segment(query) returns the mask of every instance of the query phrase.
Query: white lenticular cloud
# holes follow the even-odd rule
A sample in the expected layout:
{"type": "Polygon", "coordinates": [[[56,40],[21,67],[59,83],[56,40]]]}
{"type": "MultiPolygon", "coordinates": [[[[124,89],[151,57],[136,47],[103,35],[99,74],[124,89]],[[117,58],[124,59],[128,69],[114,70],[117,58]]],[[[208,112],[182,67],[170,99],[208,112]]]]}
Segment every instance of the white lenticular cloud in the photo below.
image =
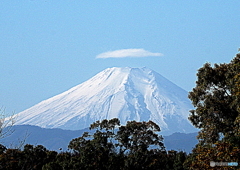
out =
{"type": "Polygon", "coordinates": [[[110,51],[103,53],[100,54],[95,57],[98,58],[117,58],[134,57],[144,57],[159,56],[163,56],[163,54],[159,53],[154,53],[147,51],[143,49],[122,49],[120,50],[110,51]]]}

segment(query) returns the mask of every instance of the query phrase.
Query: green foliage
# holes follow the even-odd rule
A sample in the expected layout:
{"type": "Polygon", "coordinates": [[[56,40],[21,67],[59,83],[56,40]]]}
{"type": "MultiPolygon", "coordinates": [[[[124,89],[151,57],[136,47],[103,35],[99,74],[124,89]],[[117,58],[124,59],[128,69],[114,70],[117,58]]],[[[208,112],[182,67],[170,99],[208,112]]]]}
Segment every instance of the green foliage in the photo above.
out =
{"type": "MultiPolygon", "coordinates": [[[[115,170],[128,169],[174,169],[173,166],[176,155],[168,155],[165,149],[162,136],[158,135],[157,132],[160,132],[160,127],[152,121],[144,122],[129,121],[125,126],[120,126],[120,121],[117,119],[98,121],[94,123],[89,127],[96,130],[91,136],[89,133],[85,133],[80,137],[72,140],[69,145],[69,148],[73,150],[75,156],[79,163],[77,168],[92,169],[117,169],[115,170]],[[118,128],[118,130],[114,129],[118,128]]],[[[175,167],[178,168],[177,162],[175,167]]]]}
{"type": "Polygon", "coordinates": [[[184,166],[191,170],[200,169],[213,169],[211,170],[218,169],[220,170],[225,169],[239,169],[239,167],[233,167],[235,166],[229,167],[222,167],[218,166],[214,167],[211,167],[210,164],[211,161],[216,162],[240,162],[240,150],[237,146],[236,148],[232,143],[229,142],[219,141],[212,145],[199,145],[194,149],[192,155],[191,153],[185,162],[184,161],[184,166]]]}
{"type": "Polygon", "coordinates": [[[222,137],[227,138],[234,136],[239,135],[240,111],[239,102],[240,104],[240,54],[236,54],[238,55],[228,64],[215,64],[213,68],[208,62],[203,67],[199,69],[197,75],[198,79],[196,83],[196,87],[189,93],[189,98],[191,99],[193,104],[196,109],[191,111],[190,120],[196,127],[201,129],[198,137],[202,143],[213,143],[217,141],[222,137]]]}
{"type": "Polygon", "coordinates": [[[175,153],[174,162],[173,166],[174,170],[184,170],[185,169],[183,165],[183,164],[185,161],[187,157],[187,154],[185,152],[181,151],[177,153],[175,153]]]}
{"type": "Polygon", "coordinates": [[[160,132],[160,127],[152,121],[144,122],[129,121],[126,126],[122,126],[120,127],[118,133],[117,131],[116,139],[119,141],[118,146],[120,146],[120,152],[123,152],[128,151],[129,155],[137,152],[144,152],[148,150],[150,146],[154,146],[163,151],[165,150],[163,143],[163,138],[156,133],[154,132],[160,132]]]}
{"type": "Polygon", "coordinates": [[[5,152],[0,155],[0,169],[6,169],[17,170],[21,168],[19,164],[20,161],[23,160],[23,155],[20,150],[16,149],[7,149],[5,152]]]}
{"type": "MultiPolygon", "coordinates": [[[[210,166],[210,161],[219,162],[240,162],[240,86],[240,54],[237,54],[235,58],[229,64],[216,64],[212,67],[208,62],[203,67],[199,69],[197,75],[198,79],[196,82],[196,86],[189,94],[189,96],[196,110],[192,110],[189,118],[193,125],[200,129],[198,137],[199,141],[192,153],[188,157],[184,164],[184,167],[190,169],[215,169],[210,166]]],[[[235,167],[227,167],[227,169],[238,169],[235,167]]],[[[218,167],[218,169],[226,169],[226,167],[218,167]]]]}
{"type": "Polygon", "coordinates": [[[51,162],[56,159],[57,154],[58,153],[54,151],[50,151],[46,150],[46,148],[40,145],[35,146],[27,144],[26,146],[25,144],[23,151],[22,151],[18,149],[5,149],[0,155],[0,169],[15,169],[17,170],[22,169],[26,169],[41,170],[44,164],[51,162]]]}
{"type": "Polygon", "coordinates": [[[46,164],[42,167],[42,170],[61,170],[62,168],[58,163],[52,162],[50,162],[46,164]]]}

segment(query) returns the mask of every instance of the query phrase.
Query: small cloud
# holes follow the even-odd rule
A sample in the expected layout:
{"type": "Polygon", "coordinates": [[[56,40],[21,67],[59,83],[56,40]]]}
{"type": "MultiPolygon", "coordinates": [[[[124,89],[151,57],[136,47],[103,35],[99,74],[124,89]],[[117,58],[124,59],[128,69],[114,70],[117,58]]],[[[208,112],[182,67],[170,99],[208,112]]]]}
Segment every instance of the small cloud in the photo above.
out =
{"type": "Polygon", "coordinates": [[[103,53],[100,54],[95,57],[98,58],[117,58],[134,57],[142,57],[159,56],[163,56],[163,54],[159,53],[154,53],[147,51],[143,49],[122,49],[120,50],[110,51],[103,53]]]}

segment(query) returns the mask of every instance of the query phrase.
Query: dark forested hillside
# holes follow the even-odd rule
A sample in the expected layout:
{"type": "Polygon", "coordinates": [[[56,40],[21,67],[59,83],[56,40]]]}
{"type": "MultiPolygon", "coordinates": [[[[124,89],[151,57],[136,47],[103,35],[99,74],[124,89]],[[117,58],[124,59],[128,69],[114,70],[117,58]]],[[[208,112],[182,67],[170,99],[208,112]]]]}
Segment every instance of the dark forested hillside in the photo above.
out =
{"type": "Polygon", "coordinates": [[[17,126],[13,127],[14,133],[1,142],[5,142],[0,145],[0,169],[31,169],[48,170],[55,169],[59,170],[64,169],[100,169],[114,169],[118,170],[131,169],[164,169],[162,170],[172,169],[176,170],[184,169],[183,164],[187,157],[187,153],[180,151],[167,151],[165,147],[163,137],[159,134],[160,130],[159,126],[152,121],[144,122],[129,121],[126,125],[120,125],[120,122],[117,118],[109,120],[97,121],[90,125],[91,131],[65,131],[58,129],[44,129],[33,126],[17,126]],[[48,150],[44,145],[48,144],[52,144],[55,148],[60,147],[56,150],[59,152],[48,150]],[[66,138],[72,138],[68,144],[68,150],[61,147],[67,141],[66,138]],[[45,138],[45,144],[41,145],[38,140],[45,138]],[[8,146],[1,145],[11,141],[12,143],[8,146]],[[36,144],[28,144],[30,140],[36,144]],[[79,137],[73,138],[75,134],[79,137]]]}

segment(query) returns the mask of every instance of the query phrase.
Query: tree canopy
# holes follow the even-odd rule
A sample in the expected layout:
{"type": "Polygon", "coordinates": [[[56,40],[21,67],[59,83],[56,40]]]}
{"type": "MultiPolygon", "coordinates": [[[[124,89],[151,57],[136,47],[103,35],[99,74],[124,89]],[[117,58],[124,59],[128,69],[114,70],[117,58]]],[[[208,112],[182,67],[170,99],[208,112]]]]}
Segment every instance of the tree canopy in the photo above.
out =
{"type": "Polygon", "coordinates": [[[196,86],[189,94],[189,98],[190,98],[195,109],[191,111],[191,114],[189,118],[193,125],[200,129],[199,138],[204,143],[213,143],[224,137],[224,139],[239,136],[240,114],[240,73],[240,54],[237,54],[235,58],[229,63],[211,65],[210,63],[206,63],[203,67],[198,70],[197,77],[196,86]]]}
{"type": "MultiPolygon", "coordinates": [[[[203,67],[198,70],[197,76],[196,87],[189,93],[189,97],[196,110],[191,110],[190,120],[194,126],[200,129],[199,135],[198,136],[199,142],[193,150],[184,165],[190,169],[215,169],[209,165],[211,161],[218,162],[240,162],[240,53],[238,53],[230,63],[218,64],[211,65],[210,63],[206,63],[203,67]]],[[[218,169],[237,169],[237,167],[218,167],[218,169]]]]}
{"type": "Polygon", "coordinates": [[[82,161],[81,167],[85,166],[85,169],[129,169],[134,168],[147,169],[161,166],[161,161],[156,161],[161,157],[160,155],[166,154],[162,136],[158,135],[157,132],[160,132],[160,127],[152,121],[144,122],[129,121],[126,125],[120,126],[120,121],[116,118],[109,120],[97,121],[90,125],[90,130],[95,130],[93,134],[85,133],[80,137],[72,140],[69,145],[69,148],[73,150],[76,155],[79,155],[78,159],[81,164],[82,161]]]}

